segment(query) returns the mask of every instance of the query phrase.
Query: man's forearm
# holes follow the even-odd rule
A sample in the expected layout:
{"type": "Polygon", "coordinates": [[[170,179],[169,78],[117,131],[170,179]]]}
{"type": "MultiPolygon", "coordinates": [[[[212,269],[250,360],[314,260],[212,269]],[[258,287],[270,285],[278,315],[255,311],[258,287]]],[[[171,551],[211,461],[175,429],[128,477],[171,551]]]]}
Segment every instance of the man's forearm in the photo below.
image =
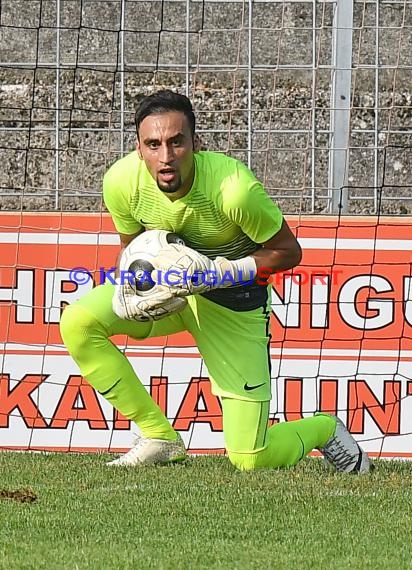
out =
{"type": "Polygon", "coordinates": [[[299,264],[301,260],[301,252],[300,248],[271,250],[262,247],[253,253],[252,256],[255,260],[257,269],[270,269],[272,273],[279,271],[285,271],[291,269],[299,264]]]}

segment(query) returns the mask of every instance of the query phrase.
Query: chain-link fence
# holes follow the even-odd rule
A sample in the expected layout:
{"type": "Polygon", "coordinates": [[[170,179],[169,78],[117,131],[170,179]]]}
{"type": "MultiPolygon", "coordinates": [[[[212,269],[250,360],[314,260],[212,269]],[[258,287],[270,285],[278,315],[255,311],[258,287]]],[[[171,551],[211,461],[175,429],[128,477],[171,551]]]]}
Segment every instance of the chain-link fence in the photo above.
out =
{"type": "Polygon", "coordinates": [[[142,96],[160,87],[169,87],[190,95],[198,117],[198,130],[205,148],[227,152],[250,165],[286,213],[329,213],[342,204],[345,212],[364,214],[410,214],[412,210],[412,79],[412,0],[259,1],[145,0],[3,0],[0,4],[0,104],[1,112],[0,153],[3,167],[0,172],[0,208],[22,210],[100,210],[102,173],[115,159],[134,148],[133,110],[142,96]]]}

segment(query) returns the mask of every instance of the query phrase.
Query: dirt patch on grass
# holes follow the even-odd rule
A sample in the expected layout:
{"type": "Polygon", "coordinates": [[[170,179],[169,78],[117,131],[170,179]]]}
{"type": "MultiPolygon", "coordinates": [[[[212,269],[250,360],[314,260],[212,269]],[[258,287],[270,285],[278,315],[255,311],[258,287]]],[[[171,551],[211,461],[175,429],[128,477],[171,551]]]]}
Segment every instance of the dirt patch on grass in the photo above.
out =
{"type": "Polygon", "coordinates": [[[37,501],[37,496],[32,490],[28,488],[12,490],[0,489],[0,500],[12,500],[23,503],[31,503],[37,501]]]}

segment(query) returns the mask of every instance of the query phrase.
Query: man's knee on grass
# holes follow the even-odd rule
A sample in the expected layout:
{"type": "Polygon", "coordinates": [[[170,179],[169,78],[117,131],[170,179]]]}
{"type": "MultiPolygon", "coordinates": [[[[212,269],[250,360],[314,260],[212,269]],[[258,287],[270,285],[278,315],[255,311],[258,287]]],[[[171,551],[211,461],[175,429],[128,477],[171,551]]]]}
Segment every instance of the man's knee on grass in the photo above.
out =
{"type": "Polygon", "coordinates": [[[231,463],[238,469],[242,471],[250,471],[261,468],[267,466],[264,464],[262,464],[262,459],[261,455],[263,450],[255,450],[248,452],[238,452],[228,451],[228,457],[231,463]]]}
{"type": "Polygon", "coordinates": [[[292,437],[287,438],[286,441],[275,437],[276,434],[269,429],[264,447],[251,450],[238,449],[238,450],[228,450],[228,455],[229,459],[234,466],[240,470],[247,471],[264,468],[290,468],[297,464],[304,456],[302,445],[302,440],[296,434],[292,433],[292,437]]]}

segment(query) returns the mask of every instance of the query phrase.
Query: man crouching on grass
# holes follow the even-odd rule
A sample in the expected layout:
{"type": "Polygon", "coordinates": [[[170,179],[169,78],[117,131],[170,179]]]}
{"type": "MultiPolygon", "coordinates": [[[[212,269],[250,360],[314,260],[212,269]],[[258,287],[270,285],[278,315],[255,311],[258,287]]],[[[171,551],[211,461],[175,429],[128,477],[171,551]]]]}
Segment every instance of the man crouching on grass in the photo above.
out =
{"type": "Polygon", "coordinates": [[[209,372],[213,392],[220,400],[223,416],[223,431],[229,460],[240,470],[287,467],[293,466],[314,449],[319,449],[338,471],[364,473],[370,470],[370,461],[341,421],[333,416],[321,413],[305,419],[268,426],[271,385],[269,345],[270,288],[257,282],[241,284],[241,275],[258,275],[259,270],[269,268],[269,274],[290,269],[301,263],[301,249],[279,209],[250,170],[239,161],[219,153],[196,150],[195,119],[191,103],[185,96],[164,89],[143,99],[136,113],[137,149],[113,164],[104,177],[103,190],[105,203],[120,235],[121,247],[126,248],[136,236],[148,229],[164,229],[179,234],[187,245],[171,244],[158,255],[158,266],[163,271],[211,272],[220,277],[230,270],[233,280],[216,279],[215,283],[189,281],[165,287],[161,295],[145,297],[145,304],[123,283],[100,285],[65,310],[62,316],[61,333],[68,350],[88,382],[120,412],[138,426],[141,436],[131,450],[108,465],[133,466],[181,461],[187,456],[183,441],[143,386],[126,357],[109,340],[113,335],[125,334],[137,340],[168,335],[186,330],[193,336],[209,372]],[[171,307],[164,318],[159,319],[159,307],[171,307]],[[176,298],[185,298],[188,303],[176,304],[176,298]]]}

